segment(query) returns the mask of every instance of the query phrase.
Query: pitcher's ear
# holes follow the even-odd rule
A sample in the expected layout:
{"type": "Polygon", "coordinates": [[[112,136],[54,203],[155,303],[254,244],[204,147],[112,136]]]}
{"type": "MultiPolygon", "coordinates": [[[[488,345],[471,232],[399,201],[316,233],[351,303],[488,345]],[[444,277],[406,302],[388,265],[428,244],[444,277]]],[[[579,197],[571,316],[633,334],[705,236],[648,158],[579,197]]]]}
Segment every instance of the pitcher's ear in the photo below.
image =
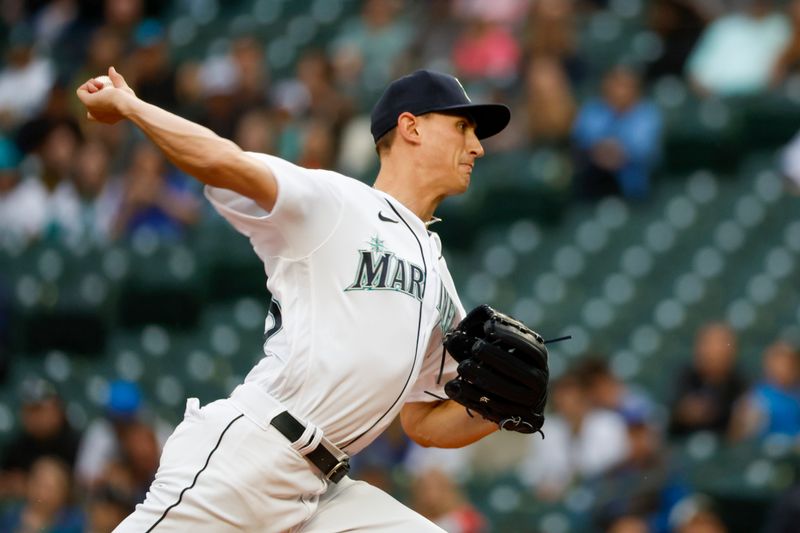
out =
{"type": "Polygon", "coordinates": [[[407,141],[413,144],[419,144],[421,135],[419,128],[420,121],[420,117],[416,116],[409,112],[403,112],[398,117],[397,134],[407,141]]]}

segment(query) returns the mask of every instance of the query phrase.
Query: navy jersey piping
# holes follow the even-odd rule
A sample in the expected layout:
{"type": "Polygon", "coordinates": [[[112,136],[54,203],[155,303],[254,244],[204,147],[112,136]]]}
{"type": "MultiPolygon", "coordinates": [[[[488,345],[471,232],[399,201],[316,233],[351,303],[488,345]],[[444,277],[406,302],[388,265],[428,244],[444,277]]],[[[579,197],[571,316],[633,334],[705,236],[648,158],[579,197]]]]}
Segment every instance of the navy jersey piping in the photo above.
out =
{"type": "Polygon", "coordinates": [[[387,199],[385,199],[387,203],[392,210],[399,218],[412,234],[418,245],[422,260],[425,283],[423,289],[422,298],[419,303],[418,324],[415,345],[414,359],[409,373],[398,397],[394,400],[389,408],[368,428],[360,434],[343,445],[342,448],[346,448],[361,438],[370,431],[382,420],[388,415],[403,396],[409,384],[415,368],[419,354],[419,340],[421,331],[423,304],[428,283],[427,268],[424,251],[421,243],[417,235],[391,202],[387,199]]]}

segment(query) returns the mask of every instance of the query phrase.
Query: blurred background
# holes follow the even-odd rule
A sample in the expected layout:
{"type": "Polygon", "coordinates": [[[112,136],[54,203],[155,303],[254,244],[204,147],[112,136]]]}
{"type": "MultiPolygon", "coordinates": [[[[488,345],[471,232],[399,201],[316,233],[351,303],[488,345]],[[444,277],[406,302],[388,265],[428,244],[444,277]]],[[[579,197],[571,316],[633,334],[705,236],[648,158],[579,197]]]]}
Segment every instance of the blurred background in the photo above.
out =
{"type": "Polygon", "coordinates": [[[457,74],[474,100],[506,102],[514,114],[508,130],[486,142],[468,193],[443,203],[436,226],[465,308],[487,301],[549,337],[573,335],[551,349],[552,386],[544,438],[501,433],[460,451],[412,447],[396,424],[353,461],[354,476],[373,482],[453,532],[800,532],[800,217],[800,69],[800,0],[196,0],[1,0],[0,79],[0,532],[108,532],[140,501],[157,467],[160,447],[181,417],[186,396],[207,402],[227,395],[259,358],[269,300],[262,267],[245,238],[234,233],[203,199],[199,185],[175,169],[131,125],[101,126],[87,122],[73,91],[114,64],[141,98],[208,126],[248,150],[273,153],[307,167],[333,168],[371,184],[378,165],[369,131],[369,110],[389,80],[423,66],[457,74]]]}

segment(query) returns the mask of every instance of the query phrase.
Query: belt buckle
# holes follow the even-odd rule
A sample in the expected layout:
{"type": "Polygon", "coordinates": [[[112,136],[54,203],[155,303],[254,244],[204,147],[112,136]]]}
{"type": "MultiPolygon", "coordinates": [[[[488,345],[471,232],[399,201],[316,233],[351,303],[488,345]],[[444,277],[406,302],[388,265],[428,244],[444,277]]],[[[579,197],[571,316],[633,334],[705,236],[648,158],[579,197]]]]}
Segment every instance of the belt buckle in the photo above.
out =
{"type": "Polygon", "coordinates": [[[324,436],[323,436],[319,444],[319,446],[326,450],[336,462],[328,471],[324,473],[325,477],[334,483],[338,483],[342,478],[346,476],[349,472],[350,467],[349,462],[350,457],[324,436]]]}
{"type": "Polygon", "coordinates": [[[350,466],[349,465],[349,458],[344,458],[346,459],[341,460],[326,474],[326,478],[333,482],[333,483],[337,483],[344,477],[349,473],[350,466]]]}

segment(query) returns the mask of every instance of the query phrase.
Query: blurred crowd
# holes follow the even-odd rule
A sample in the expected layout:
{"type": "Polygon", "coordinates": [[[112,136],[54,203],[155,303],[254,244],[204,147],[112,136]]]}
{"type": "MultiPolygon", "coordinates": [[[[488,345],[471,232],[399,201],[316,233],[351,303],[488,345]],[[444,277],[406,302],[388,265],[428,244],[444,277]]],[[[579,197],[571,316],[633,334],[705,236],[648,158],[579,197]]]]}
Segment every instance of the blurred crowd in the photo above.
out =
{"type": "MultiPolygon", "coordinates": [[[[368,127],[370,108],[388,80],[424,66],[456,73],[474,99],[507,102],[514,112],[510,128],[485,143],[490,154],[547,147],[569,160],[571,189],[577,202],[614,194],[633,201],[647,199],[664,153],[665,114],[649,96],[654,83],[666,77],[682,78],[699,99],[764,95],[788,82],[800,58],[800,0],[657,0],[627,3],[644,9],[643,22],[655,44],[648,60],[620,60],[599,72],[580,50],[585,21],[621,3],[602,0],[364,0],[329,41],[300,51],[288,74],[271,69],[267,51],[274,36],[253,31],[231,36],[206,56],[175,60],[168,17],[176,6],[190,10],[193,0],[165,3],[141,0],[2,0],[0,17],[0,248],[11,252],[39,242],[101,246],[145,232],[176,242],[209,213],[197,183],[176,170],[131,125],[98,126],[82,113],[74,92],[79,84],[114,65],[142,99],[203,124],[249,151],[273,153],[306,167],[331,168],[369,182],[378,165],[368,127]]],[[[669,454],[670,444],[702,433],[724,443],[800,437],[800,371],[797,348],[781,340],[763,348],[761,376],[744,376],[738,367],[736,334],[724,323],[708,323],[699,329],[693,354],[686,354],[687,366],[675,376],[664,374],[676,387],[666,402],[619,380],[604,354],[589,354],[553,382],[545,439],[494,439],[490,454],[477,447],[445,454],[412,446],[396,425],[354,460],[355,474],[411,501],[416,509],[454,533],[488,531],[489,523],[459,486],[465,475],[494,457],[495,472],[512,471],[539,501],[558,501],[575,486],[588,486],[596,496],[590,513],[598,530],[626,533],[643,531],[720,532],[727,530],[712,501],[695,494],[680,461],[669,454]]],[[[80,430],[71,427],[54,384],[36,378],[21,384],[21,428],[2,452],[0,531],[107,532],[139,502],[155,471],[167,424],[150,416],[136,384],[119,381],[109,387],[104,416],[80,430]]],[[[797,489],[773,507],[769,533],[796,531],[797,489]]],[[[4,308],[0,278],[0,351],[3,344],[4,308]]]]}
{"type": "MultiPolygon", "coordinates": [[[[760,376],[744,377],[738,364],[739,350],[735,332],[725,323],[707,323],[698,330],[693,350],[676,380],[668,405],[657,401],[646,392],[619,379],[602,354],[586,354],[552,384],[544,438],[505,433],[460,450],[424,449],[410,442],[396,422],[380,438],[353,459],[353,474],[394,494],[404,494],[414,507],[452,533],[489,531],[489,522],[458,484],[470,475],[512,475],[539,502],[560,502],[574,487],[587,487],[594,495],[588,512],[597,531],[638,532],[722,533],[727,530],[711,499],[695,492],[687,466],[669,444],[699,436],[723,445],[744,441],[796,441],[800,436],[800,352],[781,339],[764,348],[760,376]]],[[[142,499],[157,469],[161,447],[172,428],[150,412],[137,384],[119,379],[107,387],[103,414],[80,431],[70,426],[63,401],[53,383],[33,377],[20,385],[21,427],[0,456],[0,531],[108,532],[142,499]]],[[[764,529],[770,533],[790,533],[800,510],[790,491],[785,502],[775,503],[764,529]]]]}
{"type": "MultiPolygon", "coordinates": [[[[484,442],[461,450],[427,450],[408,443],[397,430],[388,432],[355,459],[356,472],[364,471],[372,482],[392,489],[384,474],[388,465],[394,465],[412,473],[415,493],[445,474],[456,480],[488,468],[493,472],[511,472],[531,492],[536,501],[561,502],[575,487],[587,487],[593,495],[589,513],[594,530],[616,532],[728,532],[711,499],[697,492],[692,483],[690,467],[675,451],[674,445],[698,437],[724,447],[747,441],[797,443],[800,436],[800,352],[781,339],[763,349],[761,375],[745,378],[737,361],[740,356],[735,332],[727,324],[714,322],[703,325],[697,332],[693,350],[677,377],[665,376],[674,387],[666,404],[618,378],[603,354],[586,354],[552,383],[544,439],[500,437],[487,446],[484,442]],[[494,455],[507,458],[489,465],[494,455]]],[[[442,510],[431,516],[442,523],[475,512],[451,495],[453,488],[440,488],[437,496],[426,496],[431,509],[442,499],[442,510]]],[[[775,506],[762,531],[789,533],[800,509],[787,495],[788,502],[775,506]]],[[[447,531],[484,531],[478,526],[451,529],[447,531]]]]}
{"type": "Polygon", "coordinates": [[[148,415],[139,388],[135,383],[119,380],[111,383],[106,392],[103,416],[91,421],[82,431],[73,428],[66,415],[65,403],[53,383],[43,379],[31,377],[20,385],[20,431],[7,442],[0,463],[0,500],[4,503],[0,517],[0,532],[110,532],[144,497],[158,466],[161,447],[171,430],[168,424],[148,415]]]}
{"type": "Polygon", "coordinates": [[[621,58],[602,73],[581,54],[581,31],[590,17],[609,8],[604,0],[506,0],[488,3],[475,0],[404,1],[400,0],[365,0],[328,42],[302,49],[288,74],[275,75],[265,53],[273,37],[254,31],[231,36],[206,56],[174,60],[167,17],[171,5],[140,0],[3,1],[4,51],[0,82],[0,244],[15,246],[38,240],[109,242],[145,228],[175,240],[203,214],[197,187],[167,164],[134,129],[124,124],[111,128],[90,123],[80,110],[74,91],[79,84],[115,65],[141,98],[203,124],[247,150],[274,153],[305,166],[332,168],[369,181],[377,163],[367,125],[370,107],[389,79],[420,66],[453,71],[476,98],[507,102],[515,112],[510,129],[486,143],[490,153],[547,146],[569,158],[575,197],[593,198],[614,193],[636,200],[647,197],[662,154],[663,112],[649,99],[649,89],[656,80],[671,76],[683,77],[701,98],[761,94],[781,86],[800,58],[800,2],[764,0],[659,0],[631,4],[645,11],[643,20],[654,51],[647,59],[621,58]]]}

